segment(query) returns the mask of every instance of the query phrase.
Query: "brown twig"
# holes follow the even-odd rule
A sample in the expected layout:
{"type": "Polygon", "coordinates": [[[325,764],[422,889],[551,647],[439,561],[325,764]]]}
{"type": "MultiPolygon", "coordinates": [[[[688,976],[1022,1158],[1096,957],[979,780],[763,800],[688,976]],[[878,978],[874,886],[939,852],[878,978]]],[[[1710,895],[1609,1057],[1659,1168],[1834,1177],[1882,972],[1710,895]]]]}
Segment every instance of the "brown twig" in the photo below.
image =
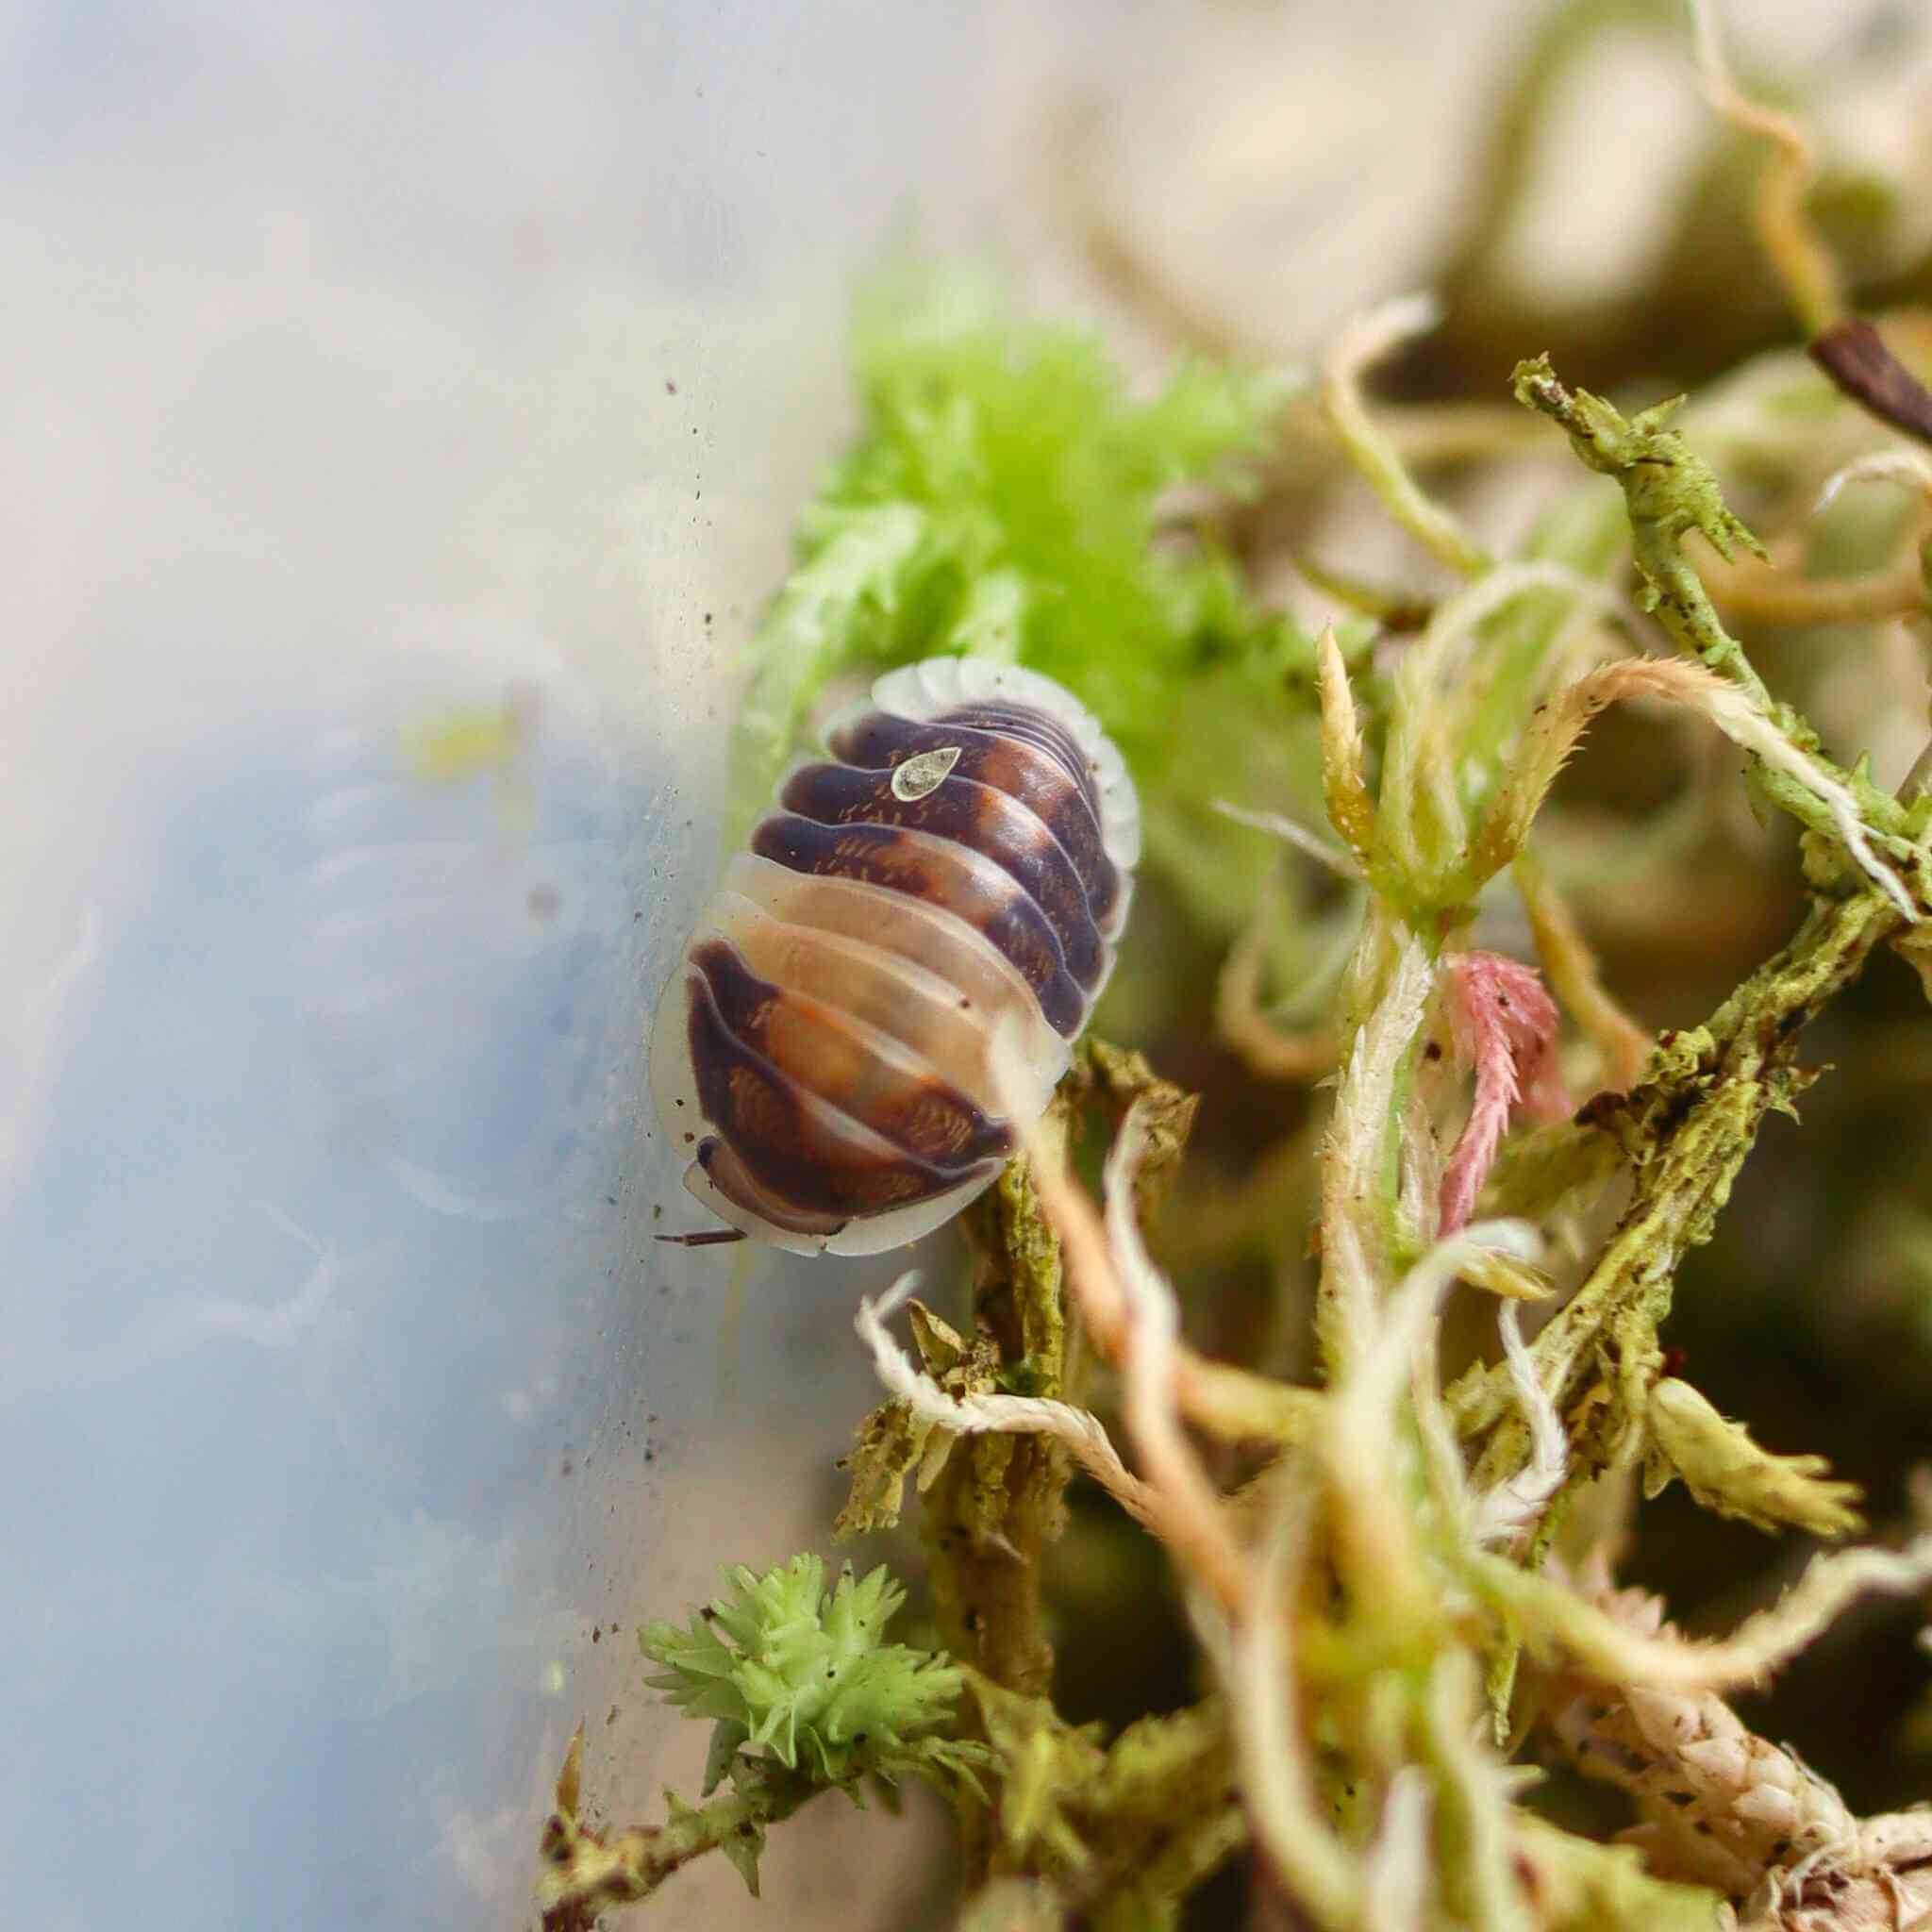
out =
{"type": "MultiPolygon", "coordinates": [[[[1807,354],[1840,391],[1879,420],[1924,443],[1932,444],[1932,392],[1898,359],[1872,323],[1860,317],[1844,317],[1824,327],[1808,344],[1807,354]]],[[[1923,605],[1923,582],[1919,586],[1923,605]]]]}

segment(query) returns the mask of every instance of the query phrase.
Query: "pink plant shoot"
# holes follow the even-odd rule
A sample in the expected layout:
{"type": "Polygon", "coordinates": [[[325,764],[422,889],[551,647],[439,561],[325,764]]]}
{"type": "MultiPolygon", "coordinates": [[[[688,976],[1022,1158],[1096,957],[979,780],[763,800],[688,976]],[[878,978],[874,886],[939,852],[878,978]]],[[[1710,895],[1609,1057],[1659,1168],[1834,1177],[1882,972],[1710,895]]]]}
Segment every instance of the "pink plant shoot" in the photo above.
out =
{"type": "Polygon", "coordinates": [[[1444,1173],[1441,1192],[1440,1233],[1445,1237],[1466,1226],[1513,1110],[1543,1121],[1563,1118],[1572,1108],[1554,1053],[1559,1014],[1535,969],[1494,953],[1473,950],[1451,958],[1446,969],[1446,1008],[1453,1052],[1457,1068],[1474,1071],[1474,1092],[1471,1111],[1444,1173]]]}

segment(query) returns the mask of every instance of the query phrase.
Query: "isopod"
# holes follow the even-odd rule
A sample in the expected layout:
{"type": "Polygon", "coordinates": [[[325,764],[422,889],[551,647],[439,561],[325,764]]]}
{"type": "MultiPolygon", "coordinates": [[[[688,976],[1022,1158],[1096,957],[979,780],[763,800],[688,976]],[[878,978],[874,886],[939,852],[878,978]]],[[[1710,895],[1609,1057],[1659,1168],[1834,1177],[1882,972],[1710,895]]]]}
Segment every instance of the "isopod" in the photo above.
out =
{"type": "Polygon", "coordinates": [[[1095,719],[1061,686],[1030,670],[972,658],[938,658],[890,673],[825,731],[825,758],[794,765],[710,900],[659,1002],[652,1032],[652,1086],[661,1124],[689,1158],[685,1186],[733,1230],[793,1252],[868,1255],[911,1242],[941,1224],[992,1181],[1014,1148],[1016,1123],[999,1098],[1041,1112],[1113,965],[1140,848],[1139,803],[1124,762],[1095,719]]]}

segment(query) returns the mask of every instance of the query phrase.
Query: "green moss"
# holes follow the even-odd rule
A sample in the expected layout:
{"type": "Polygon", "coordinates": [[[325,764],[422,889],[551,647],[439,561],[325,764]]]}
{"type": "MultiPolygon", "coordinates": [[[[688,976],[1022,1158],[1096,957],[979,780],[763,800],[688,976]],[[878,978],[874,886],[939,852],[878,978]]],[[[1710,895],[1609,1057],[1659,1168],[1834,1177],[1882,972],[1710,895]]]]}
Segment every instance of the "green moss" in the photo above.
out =
{"type": "Polygon", "coordinates": [[[960,270],[906,263],[875,279],[858,303],[852,348],[862,426],[798,522],[798,567],[773,602],[751,644],[753,681],[733,740],[734,796],[741,813],[755,810],[825,680],[846,667],[880,668],[966,648],[1028,664],[1065,683],[1094,709],[1143,774],[1156,774],[1173,748],[1173,694],[1212,677],[1285,714],[1285,675],[1311,661],[1307,639],[1249,597],[1231,560],[1206,526],[1166,523],[1170,494],[1183,484],[1242,491],[1294,381],[1191,362],[1152,400],[1137,401],[1096,335],[1080,327],[1021,317],[991,279],[960,270]]]}
{"type": "Polygon", "coordinates": [[[824,1784],[842,1783],[864,1773],[894,1779],[910,1772],[967,1775],[979,1754],[944,1737],[961,1687],[961,1672],[935,1654],[882,1641],[885,1627],[904,1603],[906,1594],[882,1566],[858,1580],[847,1565],[828,1594],[824,1559],[806,1553],[760,1575],[741,1567],[728,1574],[728,1591],[693,1615],[685,1628],[656,1621],[640,1632],[641,1648],[665,1670],[646,1681],[687,1713],[717,1723],[734,1752],[741,1745],[824,1784]]]}

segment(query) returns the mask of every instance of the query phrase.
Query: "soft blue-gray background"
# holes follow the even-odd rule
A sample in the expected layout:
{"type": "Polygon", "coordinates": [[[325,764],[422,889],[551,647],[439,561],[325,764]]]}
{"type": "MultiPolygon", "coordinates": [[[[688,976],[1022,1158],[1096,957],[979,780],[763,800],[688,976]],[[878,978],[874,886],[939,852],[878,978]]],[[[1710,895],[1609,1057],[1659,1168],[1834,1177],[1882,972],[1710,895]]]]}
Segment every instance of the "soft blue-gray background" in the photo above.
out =
{"type": "MultiPolygon", "coordinates": [[[[641,1814],[690,1770],[641,1689],[631,1625],[702,1592],[720,1559],[769,1560],[822,1534],[823,1473],[863,1398],[844,1282],[652,1246],[651,1231],[697,1220],[639,1117],[643,1020],[713,861],[713,769],[731,684],[720,662],[782,566],[784,525],[845,415],[838,340],[847,281],[908,203],[944,206],[974,133],[928,110],[936,88],[972,98],[985,58],[972,9],[831,4],[595,8],[164,4],[17,8],[0,18],[0,1869],[8,1923],[56,1929],[514,1925],[525,1919],[544,1783],[586,1714],[598,1797],[641,1814]],[[525,722],[506,769],[436,780],[409,753],[425,729],[508,707],[525,722]],[[759,1319],[730,1330],[733,1274],[749,1274],[759,1319]]],[[[731,1890],[695,1881],[683,1910],[726,1924],[731,1890]]]]}

